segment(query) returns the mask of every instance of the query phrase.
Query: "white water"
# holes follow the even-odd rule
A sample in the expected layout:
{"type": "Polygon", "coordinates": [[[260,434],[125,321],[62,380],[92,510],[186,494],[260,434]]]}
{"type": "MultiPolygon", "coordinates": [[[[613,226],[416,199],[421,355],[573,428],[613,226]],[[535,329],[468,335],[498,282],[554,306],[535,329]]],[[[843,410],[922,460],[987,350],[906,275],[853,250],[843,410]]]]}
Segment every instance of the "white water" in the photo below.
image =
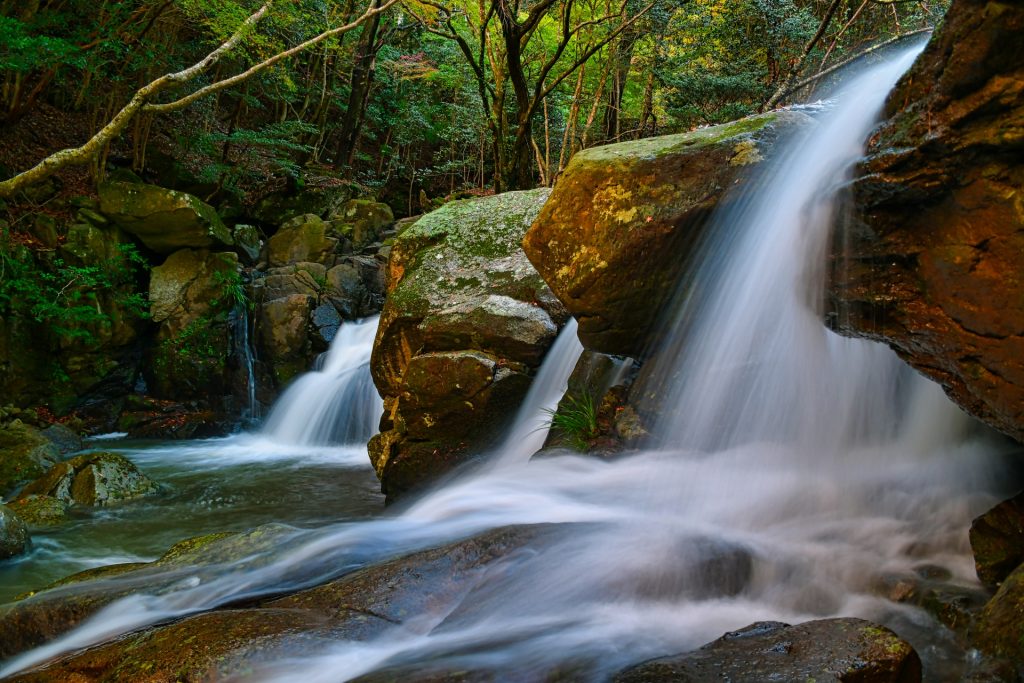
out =
{"type": "Polygon", "coordinates": [[[300,446],[363,445],[377,432],[383,406],[370,374],[369,363],[379,316],[357,322],[344,322],[317,369],[301,376],[279,397],[267,418],[262,433],[276,442],[300,446]]]}
{"type": "Polygon", "coordinates": [[[865,138],[884,96],[914,55],[907,54],[897,63],[873,69],[839,96],[839,104],[772,170],[761,195],[729,215],[705,255],[681,309],[676,358],[649,374],[668,378],[660,449],[613,462],[571,456],[532,461],[513,456],[427,495],[394,517],[300,533],[283,540],[276,558],[194,570],[173,590],[118,601],[61,639],[10,661],[1,676],[127,631],[237,600],[319,582],[364,561],[436,545],[506,524],[581,523],[562,536],[509,558],[475,577],[471,592],[370,642],[304,643],[303,649],[278,653],[278,664],[253,671],[245,680],[338,681],[394,663],[539,673],[571,657],[594,661],[597,680],[626,663],[689,649],[761,618],[793,621],[837,615],[876,618],[912,631],[937,629],[923,613],[876,597],[872,587],[880,576],[909,573],[922,564],[944,565],[964,585],[975,582],[966,532],[971,518],[993,502],[1004,474],[995,442],[969,435],[966,420],[936,388],[903,369],[888,350],[866,342],[838,339],[823,330],[817,305],[830,205],[819,201],[843,176],[865,138]]]}
{"type": "Polygon", "coordinates": [[[236,355],[241,359],[245,372],[247,405],[242,415],[243,419],[247,421],[259,420],[260,414],[260,407],[256,397],[257,388],[256,384],[254,351],[250,336],[250,325],[249,312],[245,302],[238,304],[233,313],[235,319],[233,335],[236,355]]]}

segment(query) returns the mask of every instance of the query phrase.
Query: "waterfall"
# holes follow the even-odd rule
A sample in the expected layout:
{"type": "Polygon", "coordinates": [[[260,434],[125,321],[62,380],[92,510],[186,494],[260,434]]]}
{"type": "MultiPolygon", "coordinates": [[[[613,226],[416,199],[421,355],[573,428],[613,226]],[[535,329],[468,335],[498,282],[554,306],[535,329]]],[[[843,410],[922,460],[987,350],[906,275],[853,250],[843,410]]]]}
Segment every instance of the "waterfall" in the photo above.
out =
{"type": "Polygon", "coordinates": [[[529,458],[542,448],[550,428],[551,411],[555,409],[566,390],[569,378],[583,350],[577,336],[577,322],[571,318],[563,328],[545,358],[518,412],[515,420],[502,444],[497,450],[497,463],[522,461],[529,458]]]}
{"type": "Polygon", "coordinates": [[[356,322],[344,322],[334,338],[327,352],[318,359],[317,368],[299,377],[276,401],[262,430],[264,435],[276,441],[293,445],[318,446],[341,445],[364,445],[377,431],[383,406],[372,379],[369,364],[379,316],[356,322]]]}
{"type": "MultiPolygon", "coordinates": [[[[966,429],[967,420],[937,387],[909,372],[885,346],[830,335],[821,323],[822,271],[836,188],[847,176],[889,90],[917,52],[912,50],[856,79],[766,173],[758,190],[716,221],[699,267],[682,285],[671,325],[673,340],[644,371],[663,410],[655,449],[613,461],[569,455],[530,461],[522,457],[536,411],[560,390],[575,352],[565,332],[544,373],[553,386],[538,385],[494,467],[480,468],[448,482],[389,517],[292,533],[273,554],[234,564],[197,566],[169,589],[116,601],[61,638],[7,662],[0,677],[143,626],[324,582],[354,564],[442,545],[489,529],[517,524],[549,524],[564,529],[463,578],[465,589],[439,590],[437,604],[370,641],[295,639],[285,648],[252,663],[251,679],[311,683],[349,679],[388,665],[444,670],[513,672],[525,680],[542,680],[559,667],[578,678],[601,682],[627,663],[688,650],[757,620],[799,621],[841,615],[880,620],[914,636],[937,629],[924,612],[891,602],[874,589],[884,577],[912,575],[921,566],[942,566],[963,586],[976,582],[966,528],[1011,482],[1001,468],[1000,443],[966,429]]],[[[357,422],[363,439],[381,405],[361,387],[375,324],[345,325],[320,370],[297,381],[274,409],[266,429],[278,439],[345,440],[325,425],[357,422]]],[[[921,653],[936,650],[944,641],[936,636],[921,653]]]]}
{"type": "Polygon", "coordinates": [[[250,422],[260,419],[260,407],[256,397],[256,385],[254,349],[250,335],[250,323],[249,312],[246,300],[238,303],[232,313],[233,319],[233,337],[235,348],[235,356],[242,360],[245,373],[247,401],[246,408],[242,415],[243,421],[250,422]]]}

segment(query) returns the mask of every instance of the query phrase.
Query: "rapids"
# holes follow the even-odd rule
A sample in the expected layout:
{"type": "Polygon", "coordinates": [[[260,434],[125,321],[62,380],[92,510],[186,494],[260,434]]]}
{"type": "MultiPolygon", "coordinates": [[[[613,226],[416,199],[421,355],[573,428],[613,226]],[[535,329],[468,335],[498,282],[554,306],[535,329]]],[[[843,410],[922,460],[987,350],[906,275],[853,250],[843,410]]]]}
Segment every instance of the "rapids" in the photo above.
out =
{"type": "MultiPolygon", "coordinates": [[[[117,601],[60,639],[7,662],[0,675],[39,665],[49,659],[141,627],[237,601],[314,584],[359,563],[429,547],[509,524],[570,523],[572,529],[480,576],[465,605],[411,620],[372,642],[309,642],[245,678],[306,683],[346,680],[388,664],[542,673],[566,662],[583,663],[589,677],[600,681],[625,664],[689,649],[757,620],[798,621],[837,615],[866,617],[889,625],[917,646],[931,672],[956,673],[960,655],[925,612],[878,597],[874,588],[881,577],[929,565],[944,566],[962,585],[976,585],[967,534],[970,521],[1012,486],[1004,460],[1006,444],[977,427],[932,384],[907,369],[885,346],[834,336],[821,323],[825,252],[838,195],[889,90],[918,53],[914,48],[854,79],[766,172],[757,191],[719,217],[665,324],[670,341],[640,373],[660,399],[656,441],[646,452],[612,461],[569,455],[529,461],[538,439],[535,411],[557,399],[579,347],[561,339],[542,370],[530,406],[494,458],[380,518],[297,530],[271,562],[203,568],[175,591],[117,601]]],[[[312,425],[314,401],[298,400],[300,382],[287,394],[288,404],[274,409],[263,434],[304,444],[356,440],[312,425]]],[[[301,381],[332,392],[357,381],[329,358],[321,375],[301,381]]],[[[352,405],[339,398],[324,414],[380,413],[378,405],[352,405]]]]}

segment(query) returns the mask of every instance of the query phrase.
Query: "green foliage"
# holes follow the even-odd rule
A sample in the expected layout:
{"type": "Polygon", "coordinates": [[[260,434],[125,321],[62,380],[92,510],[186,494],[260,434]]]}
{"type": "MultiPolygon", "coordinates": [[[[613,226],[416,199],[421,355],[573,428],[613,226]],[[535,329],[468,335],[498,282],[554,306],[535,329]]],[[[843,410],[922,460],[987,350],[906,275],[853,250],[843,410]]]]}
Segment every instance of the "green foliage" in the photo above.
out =
{"type": "Polygon", "coordinates": [[[578,396],[569,396],[563,400],[557,409],[547,411],[550,416],[550,425],[559,442],[576,450],[582,452],[588,451],[591,443],[598,435],[598,405],[591,394],[585,392],[578,396]]]}
{"type": "Polygon", "coordinates": [[[213,281],[221,290],[221,295],[216,299],[211,300],[211,305],[216,309],[230,310],[241,306],[250,311],[254,310],[255,304],[246,293],[243,281],[240,273],[236,271],[215,271],[212,277],[213,281]]]}
{"type": "Polygon", "coordinates": [[[218,325],[216,316],[200,316],[191,322],[175,335],[160,342],[154,355],[153,365],[160,375],[186,382],[191,378],[203,379],[215,377],[223,373],[223,369],[227,361],[228,351],[223,325],[218,325]]]}
{"type": "Polygon", "coordinates": [[[54,35],[34,35],[33,27],[13,17],[0,16],[0,71],[10,71],[25,73],[40,67],[55,67],[59,65],[68,65],[83,66],[84,60],[81,51],[74,43],[62,37],[54,35]]]}
{"type": "Polygon", "coordinates": [[[131,243],[118,245],[119,255],[94,264],[76,265],[58,257],[42,264],[38,263],[29,249],[14,245],[6,233],[0,241],[0,311],[28,317],[44,325],[62,341],[77,341],[87,345],[98,344],[97,330],[111,326],[115,307],[125,314],[138,318],[147,318],[148,303],[144,295],[135,290],[137,274],[147,264],[131,243]]]}

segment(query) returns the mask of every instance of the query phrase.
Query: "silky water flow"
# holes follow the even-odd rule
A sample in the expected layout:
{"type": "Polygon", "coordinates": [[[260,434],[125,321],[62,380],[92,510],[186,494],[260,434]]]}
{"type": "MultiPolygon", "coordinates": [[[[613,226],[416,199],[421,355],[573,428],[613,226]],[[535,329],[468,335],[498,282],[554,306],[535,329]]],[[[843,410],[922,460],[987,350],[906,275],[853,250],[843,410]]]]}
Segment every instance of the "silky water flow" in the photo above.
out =
{"type": "MultiPolygon", "coordinates": [[[[836,190],[847,178],[888,92],[920,48],[864,70],[788,142],[757,188],[717,216],[664,324],[668,343],[640,373],[665,380],[655,387],[661,416],[650,449],[611,461],[568,454],[529,460],[544,436],[536,430],[537,411],[557,400],[580,347],[566,334],[540,373],[531,405],[487,467],[478,467],[380,519],[295,531],[282,539],[274,556],[185,570],[157,594],[131,596],[110,605],[63,637],[6,663],[5,675],[128,631],[241,600],[316,584],[370,561],[443,544],[498,527],[543,524],[554,530],[474,576],[468,589],[436,610],[411,617],[370,642],[303,640],[248,673],[246,680],[333,682],[392,666],[514,672],[528,680],[571,662],[582,677],[600,681],[622,666],[652,657],[691,650],[727,632],[760,620],[795,622],[832,616],[859,616],[889,624],[914,641],[931,672],[956,669],[958,660],[937,623],[917,608],[891,603],[874,590],[880,578],[935,564],[951,572],[953,583],[976,585],[967,532],[971,519],[996,501],[1006,485],[1006,444],[978,428],[931,383],[911,372],[883,345],[834,336],[822,325],[821,292],[836,190]]],[[[336,437],[310,433],[312,410],[296,386],[268,421],[267,433],[317,441],[336,437]]],[[[318,382],[332,386],[357,381],[328,358],[318,382]]],[[[379,407],[338,403],[325,411],[379,413],[379,407]]]]}

